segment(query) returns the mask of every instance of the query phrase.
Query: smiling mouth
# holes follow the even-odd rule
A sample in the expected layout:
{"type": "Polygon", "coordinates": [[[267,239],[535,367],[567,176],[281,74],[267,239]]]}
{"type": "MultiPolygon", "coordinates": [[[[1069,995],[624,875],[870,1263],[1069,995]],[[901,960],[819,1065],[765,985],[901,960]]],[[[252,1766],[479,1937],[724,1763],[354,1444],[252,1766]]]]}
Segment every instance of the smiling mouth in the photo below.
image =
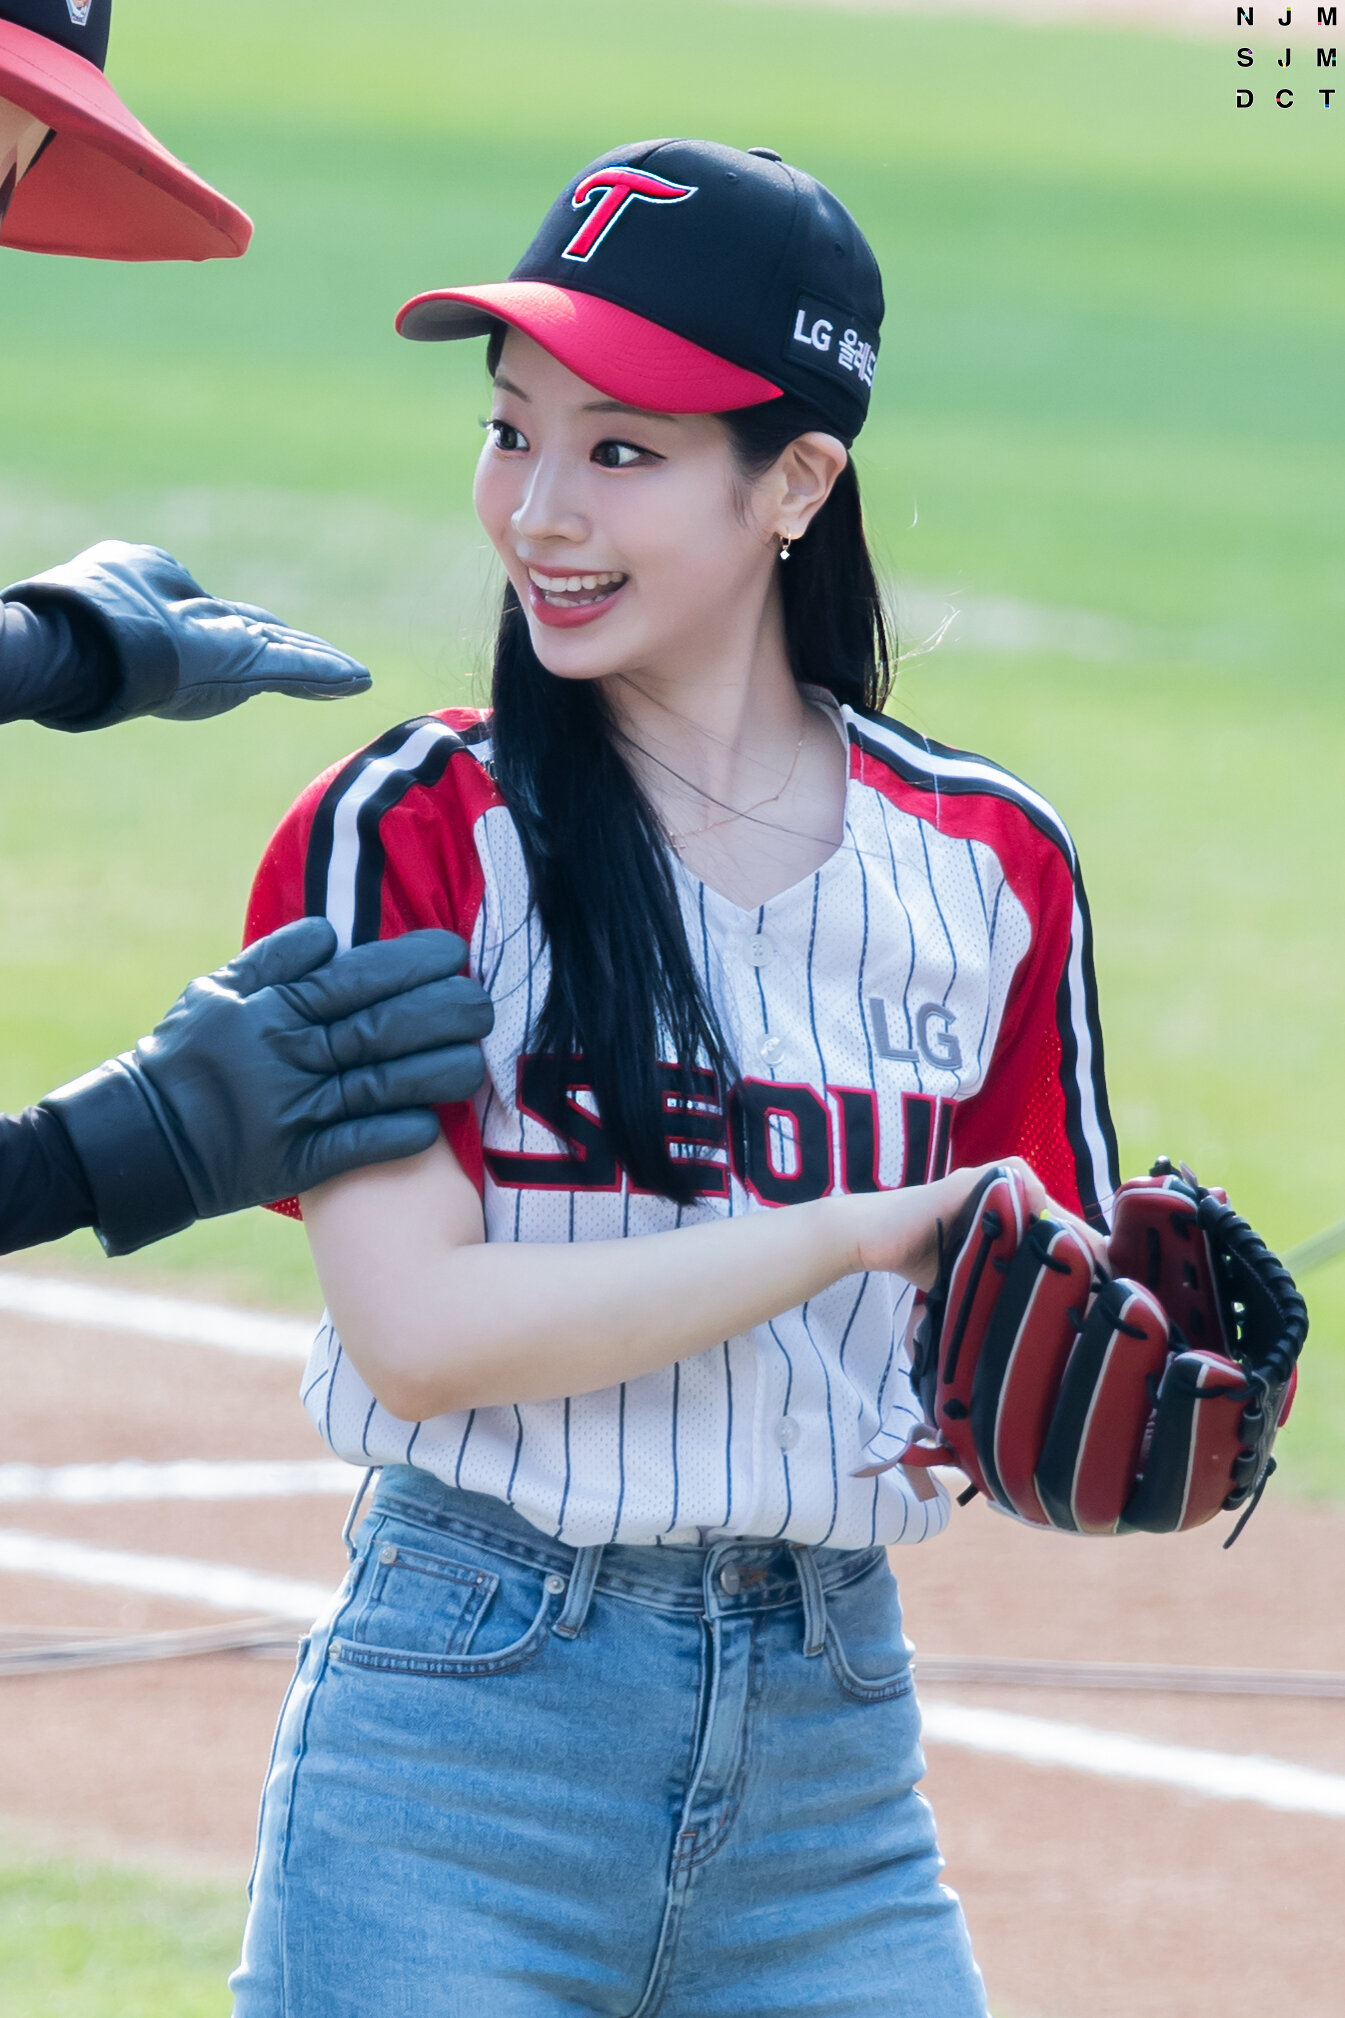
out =
{"type": "Polygon", "coordinates": [[[535,596],[550,607],[562,610],[585,608],[608,600],[628,580],[625,574],[611,571],[564,574],[552,574],[529,568],[528,576],[535,596]]]}

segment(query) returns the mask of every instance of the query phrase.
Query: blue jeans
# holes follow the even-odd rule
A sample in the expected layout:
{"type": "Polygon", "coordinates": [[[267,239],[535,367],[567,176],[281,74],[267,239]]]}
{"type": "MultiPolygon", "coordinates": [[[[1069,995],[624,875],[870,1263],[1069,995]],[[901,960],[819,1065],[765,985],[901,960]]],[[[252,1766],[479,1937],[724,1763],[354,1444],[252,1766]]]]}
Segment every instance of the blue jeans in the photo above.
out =
{"type": "Polygon", "coordinates": [[[918,1715],[894,1582],[882,1550],[840,1551],[744,1539],[704,1547],[573,1549],[547,1538],[498,1500],[453,1490],[413,1467],[385,1471],[335,1608],[306,1644],[280,1720],[264,1798],[243,1960],[233,1979],[236,2018],[693,2018],[805,2013],[850,2018],[985,2018],[984,1994],[956,1897],[941,1885],[933,1816],[914,1786],[923,1772],[918,1715]]]}

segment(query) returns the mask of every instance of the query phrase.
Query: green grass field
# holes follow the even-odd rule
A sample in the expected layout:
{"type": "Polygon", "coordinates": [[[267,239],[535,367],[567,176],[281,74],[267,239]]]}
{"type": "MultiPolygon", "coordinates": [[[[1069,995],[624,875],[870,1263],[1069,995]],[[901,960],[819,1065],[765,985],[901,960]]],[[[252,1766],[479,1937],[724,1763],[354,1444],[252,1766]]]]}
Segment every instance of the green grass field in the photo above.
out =
{"type": "MultiPolygon", "coordinates": [[[[423,349],[392,338],[392,311],[422,285],[503,273],[563,176],[600,149],[648,132],[692,132],[778,148],[834,183],[875,239],[890,299],[876,409],[859,460],[882,556],[919,615],[965,601],[975,645],[910,660],[897,710],[931,734],[986,750],[1052,795],[1076,830],[1093,897],[1113,1093],[1128,1170],[1168,1147],[1223,1179],[1271,1237],[1289,1245],[1344,1211],[1345,1062],[1334,1039],[1345,982],[1340,890],[1345,754],[1336,649],[1342,619],[1342,146],[1329,118],[1234,115],[1226,51],[1141,37],[694,0],[659,18],[595,2],[408,0],[390,14],[353,0],[232,0],[226,9],[118,0],[110,74],[154,131],[255,214],[257,242],[242,264],[132,270],[4,256],[0,325],[0,571],[8,580],[107,533],[167,543],[214,588],[272,604],[366,654],[379,682],[372,698],[329,711],[267,702],[206,728],[142,725],[89,741],[9,728],[2,751],[0,1101],[14,1107],[128,1042],[193,974],[233,949],[251,870],[274,820],[316,769],[398,717],[464,695],[479,672],[489,605],[466,493],[483,403],[480,345],[423,349]]],[[[0,1857],[0,1979],[12,2018],[223,2018],[241,1911],[236,1892],[0,1857]]],[[[109,1269],[86,1237],[29,1261],[306,1308],[314,1296],[301,1234],[261,1213],[205,1228],[109,1269]]],[[[1299,1490],[1345,1490],[1345,1260],[1310,1279],[1315,1332],[1285,1464],[1299,1490]]]]}
{"type": "Polygon", "coordinates": [[[184,1885],[152,1875],[32,1858],[13,1852],[0,1855],[0,1975],[8,2018],[225,2018],[231,2002],[224,1980],[237,1959],[243,1910],[242,1886],[184,1885]]]}
{"type": "MultiPolygon", "coordinates": [[[[0,1099],[14,1107],[131,1040],[190,976],[234,947],[251,869],[277,816],[316,769],[400,716],[462,695],[479,672],[490,603],[466,494],[484,401],[481,347],[398,344],[390,316],[411,291],[505,272],[565,174],[622,138],[679,130],[779,148],[835,185],[875,239],[890,299],[876,407],[859,459],[883,560],[919,611],[965,601],[973,644],[911,659],[896,708],[931,734],[986,750],[1052,795],[1075,829],[1093,896],[1111,1079],[1127,1170],[1167,1148],[1221,1179],[1273,1240],[1289,1245],[1345,1211],[1340,863],[1345,742],[1336,658],[1345,593],[1342,563],[1342,147],[1329,118],[1235,116],[1223,49],[1133,36],[694,0],[661,18],[581,0],[560,12],[535,0],[409,0],[390,17],[353,0],[231,1],[227,10],[119,0],[111,74],[142,118],[256,216],[258,237],[244,262],[159,270],[7,257],[0,321],[0,527],[8,578],[105,534],[155,539],[177,550],[213,588],[270,603],[367,655],[378,678],[373,697],[330,710],[266,702],[205,728],[148,724],[85,740],[6,730],[0,816],[7,986],[0,1001],[0,1099]]],[[[258,1213],[194,1232],[117,1268],[112,1279],[169,1277],[261,1303],[310,1305],[313,1287],[298,1230],[258,1213]]],[[[1315,1334],[1287,1469],[1303,1490],[1345,1486],[1345,1262],[1311,1278],[1315,1334]]],[[[32,1263],[105,1268],[86,1237],[32,1263]]]]}

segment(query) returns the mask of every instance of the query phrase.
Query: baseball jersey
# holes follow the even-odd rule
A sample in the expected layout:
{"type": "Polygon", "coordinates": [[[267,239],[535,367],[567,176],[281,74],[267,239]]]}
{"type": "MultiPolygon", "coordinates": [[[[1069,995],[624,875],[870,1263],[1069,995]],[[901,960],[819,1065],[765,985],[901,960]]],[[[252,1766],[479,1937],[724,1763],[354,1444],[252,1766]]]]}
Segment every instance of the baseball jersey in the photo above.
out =
{"type": "MultiPolygon", "coordinates": [[[[670,1075],[666,1125],[674,1153],[695,1153],[700,1195],[690,1207],[633,1188],[607,1140],[582,1060],[537,1052],[531,1037],[547,986],[548,960],[513,819],[492,777],[489,717],[452,709],[403,724],[315,781],[287,815],[260,864],[248,918],[249,939],[305,914],[328,916],[344,946],[431,925],[457,930],[496,1009],[481,1093],[442,1114],[445,1135],[480,1191],[488,1241],[567,1242],[619,1239],[823,1197],[909,1185],[1011,1152],[1026,1156],[1059,1201],[1101,1222],[1116,1181],[1085,899],[1069,834],[1044,800],[998,767],[808,690],[830,713],[850,753],[842,845],[815,873],[752,910],[738,908],[672,859],[688,942],[741,1077],[727,1092],[707,1070],[688,1095],[670,1075]]],[[[376,1400],[324,1319],[304,1380],[304,1403],[333,1451],[355,1463],[421,1465],[451,1485],[497,1496],[566,1543],[683,1543],[747,1534],[845,1548],[924,1539],[947,1523],[947,1495],[921,1501],[900,1466],[860,1479],[858,1470],[897,1456],[919,1420],[905,1346],[915,1291],[898,1275],[851,1275],[752,1331],[602,1391],[401,1422],[376,1400]]]]}

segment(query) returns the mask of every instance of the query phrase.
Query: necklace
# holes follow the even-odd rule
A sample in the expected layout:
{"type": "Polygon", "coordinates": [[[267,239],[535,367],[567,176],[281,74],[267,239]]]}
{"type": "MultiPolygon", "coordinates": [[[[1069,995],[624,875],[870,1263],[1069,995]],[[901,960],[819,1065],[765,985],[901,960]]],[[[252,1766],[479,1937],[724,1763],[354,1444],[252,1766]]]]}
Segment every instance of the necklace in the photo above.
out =
{"type": "Polygon", "coordinates": [[[774,792],[741,809],[730,809],[719,816],[691,829],[676,833],[669,832],[668,838],[671,845],[680,853],[685,842],[727,824],[744,819],[777,802],[788,788],[794,776],[807,732],[807,723],[805,719],[786,777],[774,792]]]}

